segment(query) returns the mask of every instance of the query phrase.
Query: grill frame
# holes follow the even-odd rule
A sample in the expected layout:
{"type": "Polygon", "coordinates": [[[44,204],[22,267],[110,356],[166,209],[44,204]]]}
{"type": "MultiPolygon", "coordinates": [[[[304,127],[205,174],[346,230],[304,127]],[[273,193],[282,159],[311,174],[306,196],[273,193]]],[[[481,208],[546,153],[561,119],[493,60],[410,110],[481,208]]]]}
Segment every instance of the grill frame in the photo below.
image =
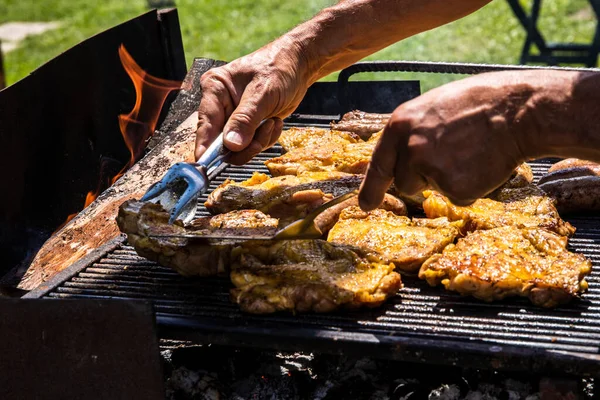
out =
{"type": "MultiPolygon", "coordinates": [[[[447,292],[440,288],[429,288],[424,282],[403,277],[405,288],[381,309],[348,313],[343,312],[324,315],[298,315],[254,316],[241,314],[227,299],[228,280],[224,278],[188,279],[178,276],[175,272],[138,257],[122,235],[61,272],[50,281],[27,294],[26,298],[60,299],[65,298],[121,298],[125,300],[145,299],[154,302],[159,336],[163,338],[224,345],[258,347],[266,349],[367,355],[381,358],[448,365],[523,371],[542,371],[556,374],[600,377],[600,217],[590,215],[568,219],[578,230],[571,242],[571,248],[590,256],[594,265],[588,293],[570,305],[553,310],[542,310],[529,305],[527,300],[519,299],[488,304],[447,292]]],[[[276,146],[258,156],[248,165],[241,167],[223,165],[210,175],[215,178],[211,190],[227,176],[236,180],[248,178],[254,170],[267,171],[261,163],[265,158],[278,155],[280,147],[276,146]]],[[[448,71],[437,65],[431,72],[431,63],[402,63],[401,68],[408,67],[423,72],[477,73],[477,68],[472,65],[463,70],[453,63],[448,71]]],[[[297,116],[287,121],[286,126],[329,126],[313,122],[323,120],[323,116],[297,116]]],[[[531,163],[537,180],[553,160],[547,159],[531,163]]],[[[365,64],[359,72],[384,68],[365,64]]],[[[197,216],[209,214],[200,204],[197,216]]],[[[483,72],[500,66],[485,66],[478,72],[483,72]]],[[[346,73],[341,76],[342,86],[350,74],[346,73]]],[[[390,70],[389,63],[385,63],[384,70],[390,70]]]]}

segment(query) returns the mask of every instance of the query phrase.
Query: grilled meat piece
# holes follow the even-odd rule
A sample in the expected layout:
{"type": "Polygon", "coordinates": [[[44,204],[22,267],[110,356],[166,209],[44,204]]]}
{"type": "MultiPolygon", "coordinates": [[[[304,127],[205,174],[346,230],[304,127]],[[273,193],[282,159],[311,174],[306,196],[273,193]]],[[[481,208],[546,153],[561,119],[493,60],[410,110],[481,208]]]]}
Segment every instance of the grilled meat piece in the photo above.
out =
{"type": "Polygon", "coordinates": [[[465,220],[465,231],[472,231],[478,229],[489,229],[509,225],[522,228],[529,227],[537,227],[544,228],[564,236],[572,236],[576,229],[567,222],[561,219],[555,205],[555,201],[534,185],[524,187],[503,189],[496,194],[495,199],[484,198],[476,200],[473,204],[463,207],[452,204],[448,198],[435,191],[424,191],[426,199],[423,204],[423,208],[428,218],[446,217],[452,221],[459,220],[465,220]]]}
{"type": "Polygon", "coordinates": [[[343,173],[332,171],[334,172],[317,172],[303,174],[299,176],[282,176],[272,178],[265,174],[255,172],[250,179],[238,183],[228,179],[213,191],[208,197],[205,205],[210,212],[214,214],[227,212],[239,209],[257,209],[275,217],[282,217],[291,216],[292,220],[296,220],[298,216],[304,214],[337,196],[358,188],[362,180],[362,176],[343,173]]]}
{"type": "Polygon", "coordinates": [[[323,143],[344,145],[350,143],[355,143],[363,141],[357,134],[345,131],[320,128],[306,127],[293,127],[282,132],[278,140],[285,152],[288,152],[294,149],[303,147],[310,148],[324,144],[323,143]]]}
{"type": "Polygon", "coordinates": [[[589,161],[571,158],[572,159],[566,159],[556,163],[552,166],[550,168],[546,174],[540,178],[539,183],[541,184],[553,181],[565,181],[571,178],[574,178],[586,176],[600,176],[600,164],[589,161]]]}
{"type": "Polygon", "coordinates": [[[268,313],[283,310],[305,312],[309,311],[326,312],[341,308],[376,307],[395,294],[401,286],[400,276],[395,272],[393,264],[386,264],[365,256],[358,251],[319,240],[276,241],[252,240],[235,244],[225,244],[199,239],[149,237],[148,234],[182,234],[192,232],[215,232],[237,235],[253,234],[273,235],[277,228],[277,220],[255,210],[243,210],[195,220],[189,227],[178,221],[172,225],[168,224],[169,214],[159,205],[130,200],[120,206],[117,223],[139,255],[174,269],[184,276],[203,276],[222,275],[228,272],[235,287],[231,293],[232,300],[240,306],[242,310],[252,313],[268,313]]]}
{"type": "MultiPolygon", "coordinates": [[[[487,197],[492,199],[496,199],[504,189],[524,187],[530,185],[533,180],[533,172],[531,168],[527,163],[523,163],[515,169],[514,173],[511,176],[503,185],[491,193],[487,197]]],[[[398,192],[392,183],[390,190],[390,193],[402,200],[406,205],[409,210],[417,212],[422,210],[425,198],[421,192],[411,196],[404,195],[398,192]]]]}
{"type": "Polygon", "coordinates": [[[302,147],[294,149],[281,156],[264,161],[272,176],[293,175],[298,175],[305,172],[324,171],[336,171],[354,174],[364,174],[366,170],[376,143],[377,142],[362,142],[342,144],[338,143],[329,143],[325,142],[320,145],[316,145],[312,147],[302,147]]]}
{"type": "MultiPolygon", "coordinates": [[[[503,196],[503,192],[507,189],[512,189],[528,187],[532,187],[533,178],[533,172],[531,168],[526,162],[517,167],[509,179],[497,189],[493,191],[485,197],[492,199],[501,201],[499,198],[503,196]]],[[[538,192],[541,194],[542,192],[538,192]]]]}
{"type": "Polygon", "coordinates": [[[574,158],[569,158],[560,161],[554,164],[550,167],[548,171],[549,173],[573,168],[586,168],[592,171],[597,175],[600,175],[600,164],[591,161],[574,158]]]}
{"type": "Polygon", "coordinates": [[[424,261],[434,254],[440,252],[458,236],[462,221],[450,223],[447,218],[427,219],[410,218],[396,215],[385,210],[377,209],[370,212],[364,212],[358,207],[350,207],[342,211],[339,220],[329,232],[327,240],[333,243],[359,247],[370,254],[375,254],[386,262],[391,262],[395,264],[396,268],[404,272],[416,272],[424,261]]]}
{"type": "Polygon", "coordinates": [[[600,168],[592,167],[581,166],[579,167],[572,167],[554,171],[547,173],[540,178],[538,184],[542,184],[561,181],[562,182],[568,181],[568,180],[573,178],[588,177],[600,177],[600,168]]]}
{"type": "Polygon", "coordinates": [[[354,110],[343,115],[339,122],[334,122],[330,123],[331,129],[354,132],[362,138],[367,139],[373,134],[382,130],[391,116],[391,114],[382,114],[368,113],[356,110],[354,110]]]}
{"type": "Polygon", "coordinates": [[[231,292],[231,298],[245,312],[259,314],[273,313],[281,311],[322,313],[342,309],[355,309],[361,307],[377,307],[390,297],[395,295],[402,285],[400,275],[393,271],[393,265],[368,260],[359,253],[344,246],[337,246],[322,240],[300,240],[296,241],[282,241],[263,246],[243,246],[236,250],[241,252],[238,262],[232,266],[231,279],[235,287],[231,292]]]}
{"type": "MultiPolygon", "coordinates": [[[[256,173],[248,180],[238,183],[231,180],[227,180],[212,192],[205,203],[208,210],[214,214],[243,209],[256,209],[280,220],[280,228],[304,217],[312,210],[336,197],[354,189],[359,189],[363,176],[333,171],[304,173],[299,176],[291,176],[269,177],[265,174],[256,173]]],[[[323,229],[328,230],[335,222],[339,213],[344,208],[357,202],[357,198],[352,198],[335,206],[319,216],[318,224],[323,229]]],[[[406,208],[400,200],[388,195],[381,207],[402,215],[406,214],[406,208]]]]}
{"type": "Polygon", "coordinates": [[[545,182],[539,185],[541,189],[556,200],[556,207],[562,213],[592,212],[600,210],[600,176],[579,176],[565,179],[559,179],[545,182]]]}
{"type": "MultiPolygon", "coordinates": [[[[315,220],[315,224],[319,227],[320,231],[326,234],[338,222],[340,214],[346,209],[350,207],[358,207],[358,197],[355,196],[349,199],[327,209],[318,215],[315,220]]],[[[396,197],[386,193],[382,203],[378,208],[379,210],[388,212],[394,215],[401,216],[407,215],[407,209],[405,203],[396,197]]]]}
{"type": "Polygon", "coordinates": [[[569,252],[566,248],[567,238],[540,228],[518,228],[514,226],[505,226],[492,229],[475,231],[458,240],[457,244],[447,246],[441,254],[434,255],[423,264],[419,272],[419,277],[426,280],[432,287],[441,284],[448,290],[456,291],[464,295],[470,295],[488,302],[512,296],[528,297],[533,304],[542,307],[553,307],[567,302],[588,288],[584,277],[591,272],[591,262],[582,255],[569,252]]]}
{"type": "Polygon", "coordinates": [[[560,213],[587,212],[591,212],[600,210],[600,164],[594,163],[589,161],[571,158],[563,160],[555,164],[550,168],[548,173],[541,178],[539,182],[539,187],[550,196],[556,199],[556,206],[560,213]]]}
{"type": "Polygon", "coordinates": [[[120,230],[127,235],[128,241],[135,249],[139,255],[167,267],[172,268],[182,275],[187,276],[207,276],[220,275],[228,273],[233,245],[199,239],[150,237],[149,235],[187,234],[193,231],[198,233],[218,231],[223,234],[248,236],[255,235],[273,235],[277,230],[278,220],[267,216],[259,211],[253,210],[234,211],[230,213],[216,216],[196,219],[190,226],[185,227],[179,219],[172,225],[168,224],[169,214],[160,205],[151,203],[143,203],[136,200],[128,200],[121,205],[116,220],[120,230]]]}
{"type": "Polygon", "coordinates": [[[502,188],[516,188],[529,186],[533,181],[534,178],[532,170],[528,163],[523,163],[517,167],[511,177],[506,183],[502,185],[502,188]]]}

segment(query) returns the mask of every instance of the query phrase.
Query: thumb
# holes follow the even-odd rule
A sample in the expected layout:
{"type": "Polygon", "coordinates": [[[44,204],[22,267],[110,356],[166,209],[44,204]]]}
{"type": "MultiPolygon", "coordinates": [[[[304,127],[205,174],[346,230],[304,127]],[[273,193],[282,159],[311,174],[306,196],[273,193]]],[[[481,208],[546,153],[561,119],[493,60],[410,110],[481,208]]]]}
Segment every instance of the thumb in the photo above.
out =
{"type": "Polygon", "coordinates": [[[253,139],[256,131],[262,120],[266,117],[263,96],[251,90],[246,90],[243,95],[238,105],[229,118],[224,128],[224,146],[235,152],[239,152],[249,146],[253,139]],[[250,96],[249,92],[254,94],[250,96]]]}

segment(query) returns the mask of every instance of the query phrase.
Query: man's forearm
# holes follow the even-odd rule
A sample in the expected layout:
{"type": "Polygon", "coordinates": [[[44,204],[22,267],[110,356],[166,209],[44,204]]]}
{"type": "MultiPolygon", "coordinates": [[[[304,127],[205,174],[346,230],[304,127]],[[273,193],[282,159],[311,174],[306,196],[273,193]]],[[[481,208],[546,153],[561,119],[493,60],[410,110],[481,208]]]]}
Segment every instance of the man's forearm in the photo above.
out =
{"type": "Polygon", "coordinates": [[[524,113],[529,116],[525,118],[528,134],[528,145],[524,152],[533,151],[529,156],[540,157],[550,156],[563,157],[575,157],[600,162],[600,73],[583,73],[568,71],[533,71],[527,73],[532,77],[531,82],[535,82],[534,94],[528,103],[528,110],[524,113]]]}
{"type": "Polygon", "coordinates": [[[298,48],[306,64],[306,78],[313,82],[331,73],[346,67],[363,58],[405,38],[456,20],[475,11],[492,0],[343,0],[335,5],[323,10],[310,20],[298,26],[279,39],[284,47],[288,43],[298,48]]]}

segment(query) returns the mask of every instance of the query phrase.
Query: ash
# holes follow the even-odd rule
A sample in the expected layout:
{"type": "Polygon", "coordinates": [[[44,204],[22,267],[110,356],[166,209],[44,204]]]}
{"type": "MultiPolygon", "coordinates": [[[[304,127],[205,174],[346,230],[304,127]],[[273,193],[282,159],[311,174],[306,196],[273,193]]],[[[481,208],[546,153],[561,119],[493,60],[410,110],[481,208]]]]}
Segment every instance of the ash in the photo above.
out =
{"type": "Polygon", "coordinates": [[[254,400],[305,399],[324,400],[341,399],[390,400],[415,400],[419,399],[440,400],[496,400],[592,399],[594,395],[593,382],[589,379],[558,379],[551,377],[525,375],[437,366],[323,354],[274,352],[213,346],[194,346],[182,345],[163,349],[163,355],[167,400],[254,400]]]}

